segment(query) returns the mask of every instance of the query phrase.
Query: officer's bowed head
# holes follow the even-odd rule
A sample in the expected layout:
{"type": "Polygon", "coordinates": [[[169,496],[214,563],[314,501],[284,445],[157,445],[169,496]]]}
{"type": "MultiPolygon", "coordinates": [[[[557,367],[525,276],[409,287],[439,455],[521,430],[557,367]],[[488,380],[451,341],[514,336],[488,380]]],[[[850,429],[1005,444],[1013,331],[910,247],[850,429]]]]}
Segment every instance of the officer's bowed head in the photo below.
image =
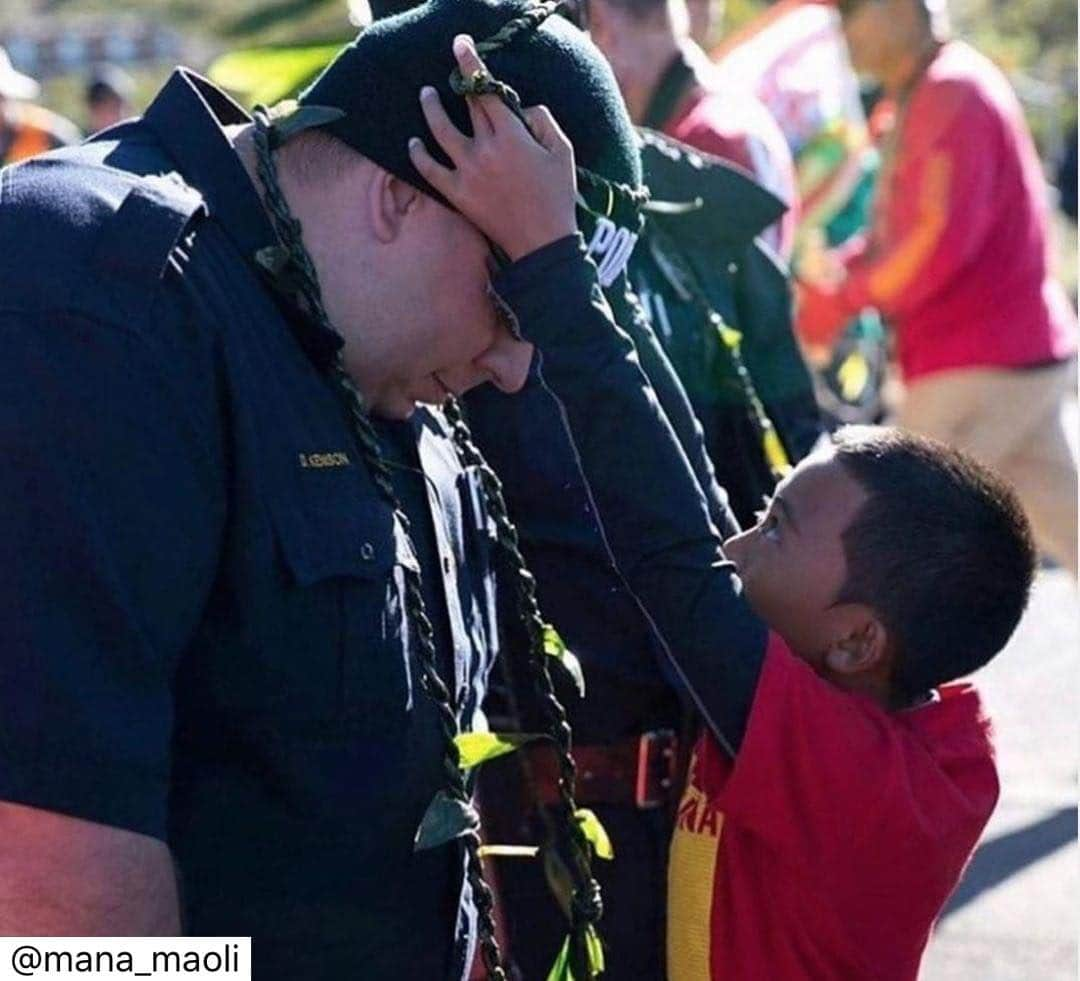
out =
{"type": "MultiPolygon", "coordinates": [[[[396,176],[446,204],[442,196],[415,170],[406,148],[409,137],[421,135],[429,152],[444,165],[450,163],[429,133],[417,96],[422,86],[433,86],[453,123],[467,135],[473,134],[465,99],[453,91],[449,80],[456,66],[451,44],[457,35],[467,34],[483,42],[540,8],[555,6],[523,0],[430,0],[416,5],[405,0],[371,0],[374,22],[357,36],[299,98],[302,105],[339,108],[345,115],[324,125],[326,131],[396,176]]],[[[641,188],[641,167],[634,131],[609,65],[587,36],[564,18],[554,14],[535,26],[517,31],[507,43],[482,55],[489,72],[516,92],[523,106],[546,105],[573,145],[577,164],[610,184],[579,179],[579,192],[588,207],[579,209],[579,221],[606,288],[618,283],[640,227],[636,207],[623,192],[641,188]]]]}

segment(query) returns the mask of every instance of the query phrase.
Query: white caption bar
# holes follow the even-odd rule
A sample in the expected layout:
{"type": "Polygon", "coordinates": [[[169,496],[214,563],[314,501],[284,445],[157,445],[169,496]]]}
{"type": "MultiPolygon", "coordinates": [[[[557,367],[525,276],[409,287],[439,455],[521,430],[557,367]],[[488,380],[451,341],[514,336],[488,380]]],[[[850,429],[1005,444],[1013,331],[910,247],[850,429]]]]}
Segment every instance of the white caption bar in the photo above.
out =
{"type": "Polygon", "coordinates": [[[41,937],[37,938],[0,938],[0,981],[14,981],[31,978],[43,981],[86,981],[90,979],[152,979],[156,981],[174,981],[181,978],[219,979],[223,981],[251,981],[250,938],[234,937],[201,938],[193,937],[167,938],[148,937],[114,938],[41,937]]]}

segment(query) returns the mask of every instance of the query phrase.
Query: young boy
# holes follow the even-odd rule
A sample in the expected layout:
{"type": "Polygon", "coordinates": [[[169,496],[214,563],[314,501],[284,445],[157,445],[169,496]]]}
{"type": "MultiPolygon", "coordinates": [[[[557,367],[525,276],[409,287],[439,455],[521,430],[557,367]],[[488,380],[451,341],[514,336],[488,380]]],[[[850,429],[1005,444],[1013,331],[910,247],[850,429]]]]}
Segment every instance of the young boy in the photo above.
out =
{"type": "Polygon", "coordinates": [[[808,460],[781,484],[757,526],[724,544],[739,573],[748,603],[771,629],[745,725],[725,725],[729,746],[707,733],[698,744],[671,851],[668,960],[670,978],[914,978],[934,919],[956,883],[997,801],[998,787],[989,730],[974,689],[965,684],[945,684],[982,666],[1004,645],[1023,610],[1035,561],[1028,524],[1012,492],[983,468],[947,447],[897,430],[863,428],[840,431],[831,450],[808,460]]]}
{"type": "MultiPolygon", "coordinates": [[[[672,848],[668,952],[671,979],[914,979],[935,917],[956,883],[996,802],[998,786],[988,728],[973,688],[949,683],[986,663],[1005,645],[1025,607],[1034,568],[1032,533],[1013,493],[983,467],[938,443],[888,429],[845,429],[828,449],[804,461],[781,483],[757,526],[720,545],[693,474],[639,366],[630,340],[613,324],[579,236],[567,233],[493,277],[494,288],[540,351],[543,380],[561,403],[613,555],[625,579],[658,630],[708,725],[696,753],[672,848]],[[556,297],[563,318],[541,315],[556,297]]],[[[428,120],[455,169],[445,168],[421,150],[412,159],[425,178],[496,243],[515,234],[504,202],[534,203],[549,224],[572,179],[565,165],[565,139],[551,119],[533,114],[538,142],[532,142],[516,119],[476,101],[491,123],[467,139],[436,114],[428,120]]],[[[552,395],[536,383],[518,395],[541,403],[552,395]]]]}

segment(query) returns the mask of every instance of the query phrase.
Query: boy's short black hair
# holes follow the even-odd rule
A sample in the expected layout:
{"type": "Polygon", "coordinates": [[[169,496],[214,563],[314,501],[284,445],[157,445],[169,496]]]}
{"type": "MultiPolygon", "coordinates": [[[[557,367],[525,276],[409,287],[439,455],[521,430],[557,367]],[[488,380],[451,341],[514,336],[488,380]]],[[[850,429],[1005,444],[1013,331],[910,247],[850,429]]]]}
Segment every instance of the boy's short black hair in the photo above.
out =
{"type": "Polygon", "coordinates": [[[837,459],[870,495],[843,536],[848,575],[838,601],[864,603],[872,608],[886,626],[894,651],[892,693],[897,702],[905,702],[981,667],[1005,646],[1026,607],[1037,560],[1030,525],[1014,491],[1000,478],[966,454],[928,438],[886,427],[845,427],[832,436],[837,459]]]}

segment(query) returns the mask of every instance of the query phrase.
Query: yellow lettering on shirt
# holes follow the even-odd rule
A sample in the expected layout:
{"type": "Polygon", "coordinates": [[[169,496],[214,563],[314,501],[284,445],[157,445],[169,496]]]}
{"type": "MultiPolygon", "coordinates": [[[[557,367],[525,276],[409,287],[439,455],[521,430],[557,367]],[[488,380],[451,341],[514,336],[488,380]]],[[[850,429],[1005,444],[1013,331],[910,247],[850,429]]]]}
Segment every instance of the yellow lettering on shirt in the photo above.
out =
{"type": "Polygon", "coordinates": [[[337,451],[338,452],[314,453],[307,454],[303,453],[298,454],[301,468],[312,468],[317,469],[328,468],[345,467],[350,465],[349,457],[345,452],[337,451]]]}
{"type": "MultiPolygon", "coordinates": [[[[708,803],[703,793],[689,783],[679,806],[670,852],[667,957],[668,981],[704,981],[710,977],[711,919],[717,857],[725,815],[708,803]]],[[[696,757],[689,770],[694,773],[696,757]]]]}

